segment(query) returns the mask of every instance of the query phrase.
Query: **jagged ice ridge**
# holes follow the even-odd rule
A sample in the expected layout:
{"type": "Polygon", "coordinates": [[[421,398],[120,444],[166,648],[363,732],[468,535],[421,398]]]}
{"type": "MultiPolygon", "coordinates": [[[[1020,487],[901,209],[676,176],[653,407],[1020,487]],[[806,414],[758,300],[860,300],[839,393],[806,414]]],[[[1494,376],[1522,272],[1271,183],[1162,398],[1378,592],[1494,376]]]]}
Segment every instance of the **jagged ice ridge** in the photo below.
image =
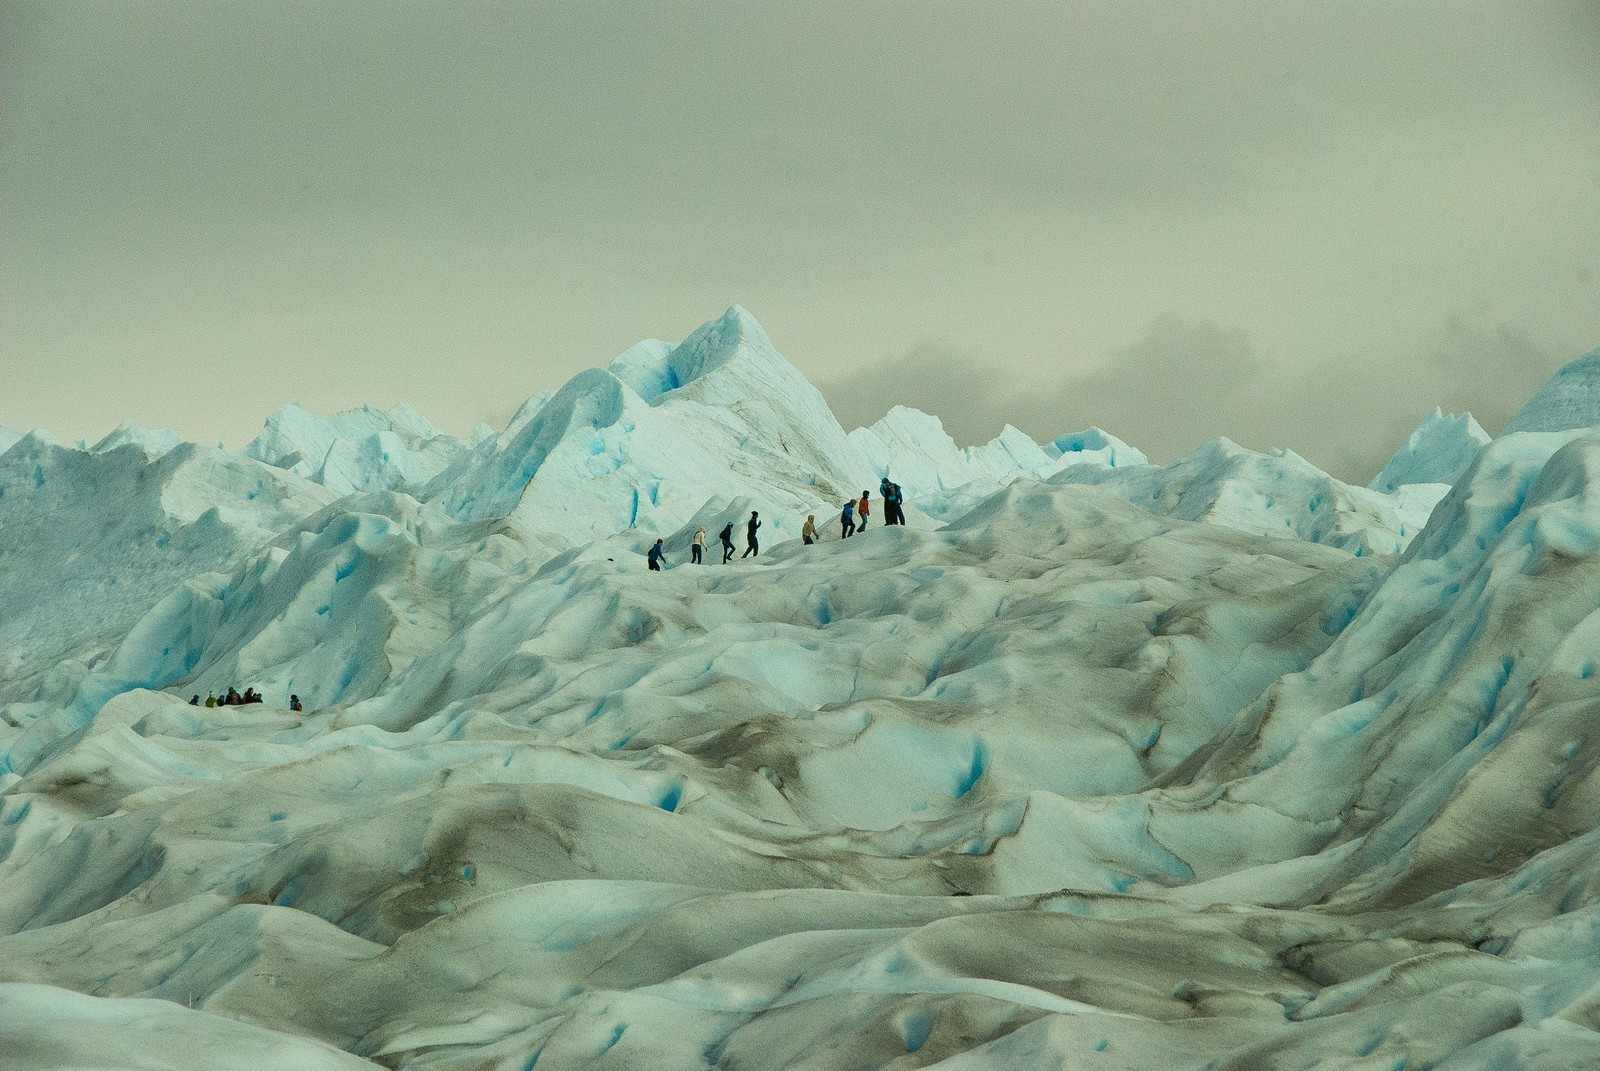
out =
{"type": "Polygon", "coordinates": [[[1287,450],[1258,453],[1220,439],[1162,466],[1097,428],[1038,443],[1010,427],[987,446],[960,448],[933,417],[900,407],[848,434],[746,310],[735,308],[678,344],[648,341],[524,405],[505,428],[448,437],[408,407],[317,416],[291,405],[237,455],[124,424],[90,449],[0,429],[0,1053],[16,1068],[801,1069],[1571,1068],[1600,1063],[1600,736],[1591,728],[1600,699],[1600,385],[1584,357],[1544,390],[1500,440],[1435,410],[1368,489],[1344,485],[1287,450]],[[907,490],[910,524],[838,539],[837,507],[889,474],[907,490]],[[689,538],[755,510],[765,519],[763,554],[728,567],[687,565],[689,538]],[[269,703],[205,709],[185,700],[235,684],[261,688],[269,703]],[[641,552],[659,536],[669,548],[666,572],[646,573],[641,552]],[[825,539],[806,548],[795,537],[810,513],[825,539]]]}

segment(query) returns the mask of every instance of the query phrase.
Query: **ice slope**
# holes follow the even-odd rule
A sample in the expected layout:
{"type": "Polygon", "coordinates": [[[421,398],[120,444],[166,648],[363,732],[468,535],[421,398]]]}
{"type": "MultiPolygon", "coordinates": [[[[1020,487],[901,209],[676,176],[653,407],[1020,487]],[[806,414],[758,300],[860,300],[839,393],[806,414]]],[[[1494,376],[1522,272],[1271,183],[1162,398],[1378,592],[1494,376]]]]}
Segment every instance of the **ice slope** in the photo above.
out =
{"type": "MultiPolygon", "coordinates": [[[[1485,449],[1424,532],[1324,654],[1303,673],[1287,676],[1245,710],[1229,732],[1174,774],[1168,800],[1151,818],[1151,836],[1196,843],[1196,824],[1226,825],[1210,786],[1226,784],[1228,807],[1274,807],[1282,858],[1319,852],[1325,868],[1306,896],[1350,904],[1406,905],[1480,878],[1496,876],[1592,830],[1595,758],[1588,725],[1600,697],[1593,679],[1600,565],[1600,438],[1580,433],[1506,436],[1485,449]]],[[[1234,859],[1189,857],[1201,878],[1233,869],[1234,859]]]]}
{"type": "Polygon", "coordinates": [[[1447,415],[1437,406],[1401,445],[1382,471],[1369,485],[1370,489],[1387,494],[1395,493],[1405,486],[1423,484],[1453,485],[1467,470],[1478,453],[1491,439],[1470,414],[1447,415]]]}
{"type": "Polygon", "coordinates": [[[1572,430],[1600,426],[1600,349],[1570,362],[1541,388],[1507,426],[1503,434],[1572,430]]]}
{"type": "Polygon", "coordinates": [[[174,587],[195,576],[235,566],[286,526],[329,503],[333,495],[286,472],[215,449],[186,444],[155,455],[135,443],[96,452],[72,449],[34,432],[0,456],[0,652],[0,704],[68,695],[83,673],[174,587]]]}
{"type": "MultiPolygon", "coordinates": [[[[942,533],[892,530],[813,548],[787,546],[756,562],[645,574],[635,562],[559,557],[531,576],[495,576],[453,610],[457,581],[413,585],[427,512],[383,497],[308,525],[240,620],[205,641],[220,654],[281,629],[316,628],[310,598],[376,570],[339,625],[382,671],[354,697],[295,718],[276,708],[199,709],[150,690],[117,695],[82,732],[52,744],[44,720],[10,759],[16,778],[1,798],[0,979],[113,998],[159,998],[404,1068],[1304,1067],[1575,1067],[1597,1058],[1593,769],[1581,724],[1600,701],[1587,634],[1600,538],[1600,437],[1514,436],[1489,448],[1395,567],[1301,540],[1262,536],[1142,512],[1099,488],[1021,480],[942,533]],[[379,654],[399,600],[450,628],[435,648],[398,661],[379,654]]],[[[155,657],[161,612],[152,612],[117,657],[155,657]]],[[[306,666],[328,636],[284,654],[306,666]]],[[[260,564],[246,563],[229,582],[243,590],[260,564]]]]}
{"type": "Polygon", "coordinates": [[[74,1071],[126,1071],[130,1068],[158,1068],[162,1071],[215,1071],[219,1068],[243,1066],[272,1071],[371,1071],[376,1066],[326,1045],[290,1037],[234,1020],[159,1000],[107,1001],[45,986],[0,984],[0,1048],[6,1068],[70,1068],[74,1071]]]}
{"type": "Polygon", "coordinates": [[[1217,524],[1256,534],[1282,535],[1338,547],[1355,554],[1393,554],[1403,549],[1426,523],[1436,501],[1448,489],[1442,486],[1416,488],[1405,494],[1389,495],[1341,483],[1287,449],[1258,453],[1219,437],[1166,466],[1141,465],[1110,467],[1076,465],[1060,469],[1051,482],[1100,486],[1149,511],[1178,518],[1217,524]]]}
{"type": "MultiPolygon", "coordinates": [[[[643,574],[634,563],[556,561],[521,584],[463,608],[468,621],[433,651],[400,663],[376,650],[401,597],[441,620],[457,583],[422,590],[379,560],[373,589],[333,612],[384,674],[370,699],[318,708],[304,719],[263,707],[204,710],[147,690],[121,694],[64,747],[46,718],[14,750],[0,824],[14,838],[0,867],[0,977],[108,996],[156,996],[320,1040],[390,1064],[524,1066],[538,1049],[555,1068],[599,1057],[699,1068],[712,1048],[745,1067],[773,1048],[826,1060],[970,1046],[1043,1016],[1091,1009],[1088,987],[1069,980],[1097,953],[1061,958],[1082,940],[1078,914],[1125,879],[1112,842],[1081,852],[999,853],[1000,843],[1093,836],[1094,823],[1062,805],[1068,797],[1134,790],[1209,739],[1245,699],[1327,647],[1334,622],[1376,582],[1377,569],[1332,549],[1156,518],[1095,490],[1016,484],[989,509],[996,521],[934,533],[884,529],[847,543],[783,548],[761,562],[643,574]],[[972,959],[1021,919],[1017,939],[1037,957],[1003,969],[972,959]],[[1056,984],[1027,976],[1049,962],[1056,984]],[[975,930],[941,929],[976,913],[975,930]]],[[[280,629],[316,627],[311,598],[358,579],[380,531],[350,526],[335,509],[298,540],[238,623],[208,633],[224,653],[280,629]],[[364,563],[341,581],[322,571],[360,546],[364,563]]],[[[1170,970],[1153,965],[1149,981],[1121,982],[1112,1016],[1177,1013],[1170,970]]],[[[166,607],[140,623],[116,658],[157,660],[166,607]]],[[[242,598],[260,565],[251,562],[229,582],[242,598]]],[[[206,652],[176,697],[212,672],[206,652]]],[[[325,639],[287,656],[309,668],[325,639]]],[[[1217,964],[1217,979],[1245,980],[1251,969],[1217,964]]]]}
{"type": "Polygon", "coordinates": [[[438,431],[410,405],[400,404],[386,412],[369,405],[324,417],[315,415],[296,404],[289,404],[269,417],[261,433],[243,448],[244,455],[324,485],[339,496],[369,490],[415,490],[470,452],[469,444],[438,431]]]}
{"type": "MultiPolygon", "coordinates": [[[[808,548],[786,541],[732,567],[683,565],[682,544],[697,523],[818,495],[809,474],[871,461],[822,416],[741,309],[676,346],[647,343],[527,408],[500,437],[479,435],[421,500],[385,489],[340,497],[287,471],[191,446],[74,451],[35,434],[0,458],[0,603],[28,661],[0,664],[0,736],[0,1051],[19,1066],[382,1067],[417,1069],[951,1069],[1562,1068],[1600,1065],[1600,765],[1591,724],[1600,705],[1600,433],[1508,434],[1482,450],[1401,556],[1369,554],[1414,534],[1397,515],[1423,483],[1389,496],[1337,484],[1298,458],[1215,443],[1170,466],[1075,464],[1044,480],[1016,472],[1036,457],[1018,440],[984,453],[998,473],[939,493],[976,495],[987,479],[1006,484],[943,529],[882,529],[808,548]],[[264,688],[266,705],[198,709],[184,697],[230,683],[264,688]],[[621,471],[657,487],[646,521],[614,512],[621,471]],[[653,526],[673,547],[668,570],[647,574],[638,556],[653,526]],[[596,440],[619,448],[617,469],[584,467],[596,440]],[[283,709],[291,689],[311,700],[304,715],[283,709]]],[[[1032,449],[1051,456],[1117,449],[1090,433],[1032,449]]],[[[930,473],[952,458],[929,436],[930,473]]]]}
{"type": "Polygon", "coordinates": [[[23,433],[0,423],[0,454],[2,454],[23,437],[23,433]]]}
{"type": "Polygon", "coordinates": [[[583,371],[546,400],[533,399],[493,449],[481,449],[439,475],[423,496],[462,521],[504,516],[556,545],[575,546],[628,529],[660,534],[678,529],[711,498],[747,497],[766,504],[764,534],[772,543],[796,536],[805,514],[830,515],[846,497],[877,486],[869,465],[848,440],[818,391],[779,354],[752,315],[736,305],[676,346],[650,341],[631,348],[608,368],[583,371]]]}

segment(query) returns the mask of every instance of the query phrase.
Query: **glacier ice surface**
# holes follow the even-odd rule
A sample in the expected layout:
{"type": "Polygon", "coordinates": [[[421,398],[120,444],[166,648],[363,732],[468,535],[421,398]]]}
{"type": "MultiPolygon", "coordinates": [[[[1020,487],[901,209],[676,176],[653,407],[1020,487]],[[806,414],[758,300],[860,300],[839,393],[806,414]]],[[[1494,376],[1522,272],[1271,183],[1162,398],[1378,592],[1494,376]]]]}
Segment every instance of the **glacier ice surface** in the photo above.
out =
{"type": "MultiPolygon", "coordinates": [[[[957,447],[934,417],[901,407],[851,434],[738,306],[678,344],[649,341],[525,405],[503,430],[446,437],[407,407],[319,416],[290,406],[239,456],[125,426],[89,450],[22,435],[0,456],[0,1060],[16,1068],[833,1069],[1571,1068],[1600,1065],[1600,732],[1600,433],[1583,426],[1481,437],[1436,413],[1372,489],[1346,486],[1288,451],[1254,452],[1220,439],[1162,466],[1096,428],[1038,444],[1011,428],[983,447],[957,447]],[[909,491],[913,523],[839,540],[830,510],[889,473],[909,491]],[[754,511],[767,521],[762,555],[726,566],[686,564],[689,537],[754,511]],[[208,708],[185,701],[233,685],[261,688],[263,705],[208,708]],[[659,535],[670,549],[667,570],[647,574],[640,554],[659,535]],[[793,538],[808,511],[828,522],[817,547],[793,538]]],[[[1559,392],[1565,412],[1591,404],[1569,374],[1559,392]]]]}

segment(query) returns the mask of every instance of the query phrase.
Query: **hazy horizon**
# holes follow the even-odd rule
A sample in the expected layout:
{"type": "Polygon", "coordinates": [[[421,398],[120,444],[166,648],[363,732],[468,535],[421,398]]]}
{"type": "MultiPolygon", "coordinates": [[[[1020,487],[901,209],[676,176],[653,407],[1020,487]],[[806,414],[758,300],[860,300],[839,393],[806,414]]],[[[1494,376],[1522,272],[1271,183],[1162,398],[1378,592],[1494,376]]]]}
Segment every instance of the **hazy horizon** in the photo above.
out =
{"type": "Polygon", "coordinates": [[[1198,9],[1139,3],[871,6],[822,0],[797,8],[699,3],[475,4],[308,0],[291,6],[168,0],[129,5],[0,3],[0,423],[94,442],[124,419],[237,448],[290,400],[317,412],[408,402],[447,433],[505,421],[520,401],[649,337],[678,339],[734,302],[748,307],[851,428],[900,403],[935,412],[963,445],[986,441],[1007,421],[1039,439],[1096,424],[1163,461],[1215,436],[1293,449],[1338,475],[1363,483],[1430,409],[1469,410],[1494,433],[1559,366],[1600,345],[1600,10],[1593,5],[1281,5],[1227,0],[1198,9]]]}

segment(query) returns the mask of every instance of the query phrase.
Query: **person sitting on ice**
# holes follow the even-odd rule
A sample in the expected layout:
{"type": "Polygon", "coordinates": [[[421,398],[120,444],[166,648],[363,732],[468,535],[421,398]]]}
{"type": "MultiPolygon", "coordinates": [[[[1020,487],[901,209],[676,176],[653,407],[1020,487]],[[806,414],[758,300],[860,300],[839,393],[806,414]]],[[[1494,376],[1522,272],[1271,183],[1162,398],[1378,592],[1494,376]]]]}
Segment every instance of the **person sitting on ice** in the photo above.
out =
{"type": "Polygon", "coordinates": [[[648,552],[647,562],[650,571],[661,571],[661,564],[664,559],[664,551],[663,540],[658,538],[648,552]]]}
{"type": "Polygon", "coordinates": [[[197,693],[192,696],[189,705],[194,706],[199,706],[201,702],[200,698],[197,693]]]}
{"type": "Polygon", "coordinates": [[[854,511],[855,505],[854,501],[846,501],[843,505],[841,515],[842,533],[841,538],[847,538],[854,534],[856,528],[854,520],[854,511]]]}
{"type": "Polygon", "coordinates": [[[209,693],[203,705],[207,708],[214,708],[220,705],[218,700],[214,693],[209,693]]]}
{"type": "Polygon", "coordinates": [[[863,490],[856,506],[856,513],[858,520],[857,529],[863,532],[867,526],[867,518],[870,512],[869,491],[863,490]]]}
{"type": "Polygon", "coordinates": [[[699,527],[696,532],[691,547],[691,564],[703,564],[703,554],[707,541],[705,527],[699,527]]]}
{"type": "Polygon", "coordinates": [[[761,524],[758,518],[758,512],[753,511],[747,525],[747,548],[741,558],[759,554],[759,547],[757,532],[761,524]]]}
{"type": "Polygon", "coordinates": [[[723,564],[727,564],[732,559],[735,550],[732,533],[733,529],[733,522],[729,521],[718,535],[723,548],[723,564]]]}
{"type": "Polygon", "coordinates": [[[299,697],[295,694],[291,694],[289,698],[289,710],[293,712],[299,712],[303,711],[303,706],[299,697]]]}
{"type": "Polygon", "coordinates": [[[223,705],[241,705],[243,698],[236,690],[233,686],[229,686],[223,700],[223,705]]]}
{"type": "Polygon", "coordinates": [[[804,545],[811,545],[815,543],[817,539],[817,533],[814,515],[808,515],[801,532],[804,545]]]}

